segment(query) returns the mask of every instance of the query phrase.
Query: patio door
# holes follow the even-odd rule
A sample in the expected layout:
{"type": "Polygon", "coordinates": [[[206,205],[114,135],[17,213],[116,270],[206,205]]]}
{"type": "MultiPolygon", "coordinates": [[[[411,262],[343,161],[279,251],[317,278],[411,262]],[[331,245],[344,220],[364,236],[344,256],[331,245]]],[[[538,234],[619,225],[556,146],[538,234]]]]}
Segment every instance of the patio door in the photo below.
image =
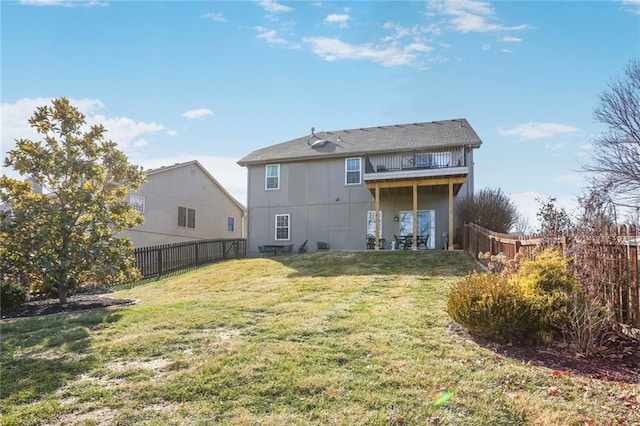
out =
{"type": "MultiPolygon", "coordinates": [[[[375,222],[375,211],[368,211],[367,214],[367,235],[371,235],[375,236],[375,227],[376,229],[375,222]]],[[[379,234],[378,236],[381,240],[382,236],[382,211],[378,211],[379,215],[378,217],[379,221],[379,234]]]]}
{"type": "MultiPolygon", "coordinates": [[[[428,235],[427,248],[431,249],[435,249],[435,210],[420,210],[417,212],[418,216],[418,226],[417,235],[421,236],[428,235]]],[[[399,226],[400,226],[399,235],[404,235],[413,234],[413,211],[400,211],[399,226]]]]}

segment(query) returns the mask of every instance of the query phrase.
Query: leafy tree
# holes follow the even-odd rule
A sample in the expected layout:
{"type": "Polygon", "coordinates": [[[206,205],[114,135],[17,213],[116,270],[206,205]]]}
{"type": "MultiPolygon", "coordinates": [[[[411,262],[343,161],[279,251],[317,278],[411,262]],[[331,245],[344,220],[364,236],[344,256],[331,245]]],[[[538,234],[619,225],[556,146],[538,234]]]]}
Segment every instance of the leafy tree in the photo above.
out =
{"type": "Polygon", "coordinates": [[[44,194],[33,191],[30,183],[20,181],[3,175],[0,179],[0,200],[11,209],[11,214],[0,215],[0,267],[2,272],[22,275],[38,282],[51,292],[56,292],[61,304],[84,283],[92,282],[103,284],[112,281],[135,277],[138,272],[133,265],[131,241],[117,233],[143,223],[143,217],[126,202],[127,191],[138,189],[146,176],[139,167],[129,163],[127,158],[116,146],[115,142],[104,139],[105,128],[100,125],[86,126],[85,116],[65,98],[52,100],[52,106],[38,107],[28,122],[41,136],[41,141],[22,139],[16,140],[16,148],[9,152],[4,164],[44,189],[44,194]]]}
{"type": "Polygon", "coordinates": [[[600,94],[598,106],[594,109],[594,115],[597,120],[608,127],[608,131],[604,133],[595,141],[591,164],[583,166],[584,170],[596,173],[591,184],[597,189],[612,192],[617,195],[617,200],[623,200],[637,204],[640,200],[640,60],[631,60],[625,70],[625,78],[615,79],[610,82],[607,90],[600,94]]]}
{"type": "Polygon", "coordinates": [[[465,196],[458,201],[457,206],[457,210],[464,222],[474,223],[487,229],[497,232],[505,233],[509,232],[519,218],[517,209],[507,195],[503,193],[501,189],[485,188],[472,195],[465,196]]]}

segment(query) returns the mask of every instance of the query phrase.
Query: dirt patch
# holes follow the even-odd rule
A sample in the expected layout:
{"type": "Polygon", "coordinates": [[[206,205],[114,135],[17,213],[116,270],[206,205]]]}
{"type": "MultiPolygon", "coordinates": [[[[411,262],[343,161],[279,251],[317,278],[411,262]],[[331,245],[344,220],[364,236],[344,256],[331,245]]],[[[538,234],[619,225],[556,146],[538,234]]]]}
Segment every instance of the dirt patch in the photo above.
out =
{"type": "Polygon", "coordinates": [[[13,319],[35,317],[46,315],[73,313],[91,310],[130,305],[137,302],[132,299],[117,299],[106,297],[102,294],[82,294],[72,296],[67,299],[67,303],[63,305],[56,299],[33,300],[13,309],[2,310],[1,315],[1,319],[13,319]]]}
{"type": "Polygon", "coordinates": [[[469,334],[464,328],[456,324],[451,324],[450,331],[464,338],[471,340],[501,356],[518,360],[524,363],[538,367],[550,369],[557,374],[572,374],[595,379],[634,384],[640,383],[640,341],[626,336],[617,336],[609,338],[593,357],[586,358],[577,353],[567,345],[562,344],[547,346],[498,343],[469,334]]]}

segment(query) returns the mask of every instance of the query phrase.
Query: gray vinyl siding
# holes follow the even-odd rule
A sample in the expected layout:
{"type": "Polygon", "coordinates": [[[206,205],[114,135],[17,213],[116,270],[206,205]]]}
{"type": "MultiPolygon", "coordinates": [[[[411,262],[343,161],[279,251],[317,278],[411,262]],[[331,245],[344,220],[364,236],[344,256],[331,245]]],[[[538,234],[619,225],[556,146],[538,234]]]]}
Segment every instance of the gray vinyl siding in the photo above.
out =
{"type": "Polygon", "coordinates": [[[140,190],[131,194],[145,197],[145,223],[124,233],[131,239],[135,247],[141,247],[201,239],[230,238],[242,238],[244,212],[209,176],[200,166],[194,163],[187,163],[180,167],[173,167],[152,172],[147,177],[147,181],[140,190]],[[178,206],[196,210],[195,228],[178,226],[178,206]],[[234,217],[235,224],[233,232],[227,230],[227,221],[229,216],[234,217]]]}
{"type": "MultiPolygon", "coordinates": [[[[364,183],[353,185],[345,185],[345,158],[335,158],[317,160],[280,163],[280,189],[265,191],[265,165],[248,165],[248,193],[249,199],[248,250],[250,254],[257,255],[259,245],[285,243],[275,240],[275,214],[290,214],[290,243],[295,244],[294,251],[306,240],[311,251],[316,251],[316,241],[330,242],[332,250],[357,250],[366,248],[367,212],[375,209],[375,199],[364,183]]],[[[383,215],[383,235],[388,249],[394,235],[399,233],[399,223],[393,219],[402,210],[413,210],[412,194],[404,196],[389,196],[381,197],[380,207],[383,215]]],[[[425,194],[418,197],[418,210],[436,210],[436,248],[441,248],[441,234],[448,231],[448,194],[425,194]]],[[[466,194],[467,188],[464,184],[459,194],[466,194]]],[[[457,220],[454,230],[460,226],[457,220]]]]}

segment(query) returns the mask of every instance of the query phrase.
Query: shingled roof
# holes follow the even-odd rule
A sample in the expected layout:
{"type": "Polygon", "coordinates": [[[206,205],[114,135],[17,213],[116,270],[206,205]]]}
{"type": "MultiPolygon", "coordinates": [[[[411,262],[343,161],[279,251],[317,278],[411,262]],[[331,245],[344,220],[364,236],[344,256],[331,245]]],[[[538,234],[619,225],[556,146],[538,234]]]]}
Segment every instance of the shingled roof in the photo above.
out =
{"type": "Polygon", "coordinates": [[[435,149],[465,146],[469,145],[474,148],[478,148],[482,142],[465,118],[449,120],[385,126],[322,132],[318,132],[289,141],[254,151],[237,162],[242,166],[279,161],[288,161],[357,155],[376,153],[410,151],[416,149],[435,149]],[[312,146],[313,143],[320,140],[328,141],[325,144],[312,146]]]}

